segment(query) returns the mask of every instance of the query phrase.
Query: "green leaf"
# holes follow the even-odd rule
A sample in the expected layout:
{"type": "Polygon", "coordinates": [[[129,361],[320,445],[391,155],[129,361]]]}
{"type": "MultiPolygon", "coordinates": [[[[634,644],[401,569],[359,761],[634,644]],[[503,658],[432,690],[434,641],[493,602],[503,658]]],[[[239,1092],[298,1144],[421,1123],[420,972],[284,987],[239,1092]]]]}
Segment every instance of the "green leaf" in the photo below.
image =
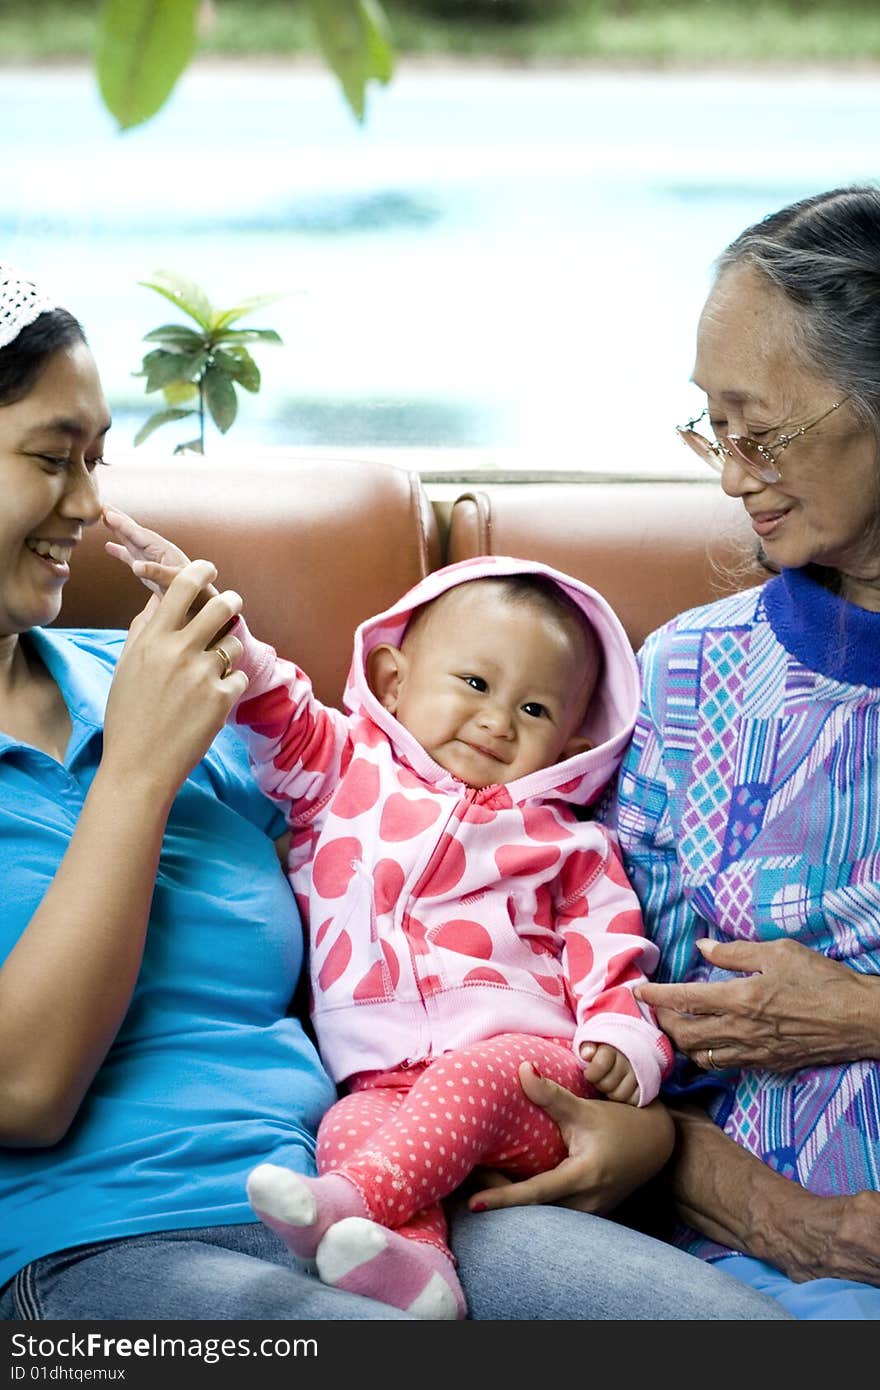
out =
{"type": "Polygon", "coordinates": [[[378,0],[307,0],[316,31],[318,42],[326,61],[339,80],[350,108],[360,122],[365,116],[367,82],[374,79],[386,84],[392,76],[394,56],[385,15],[378,0]]]}
{"type": "Polygon", "coordinates": [[[96,59],[99,88],[105,104],[123,131],[147,120],[162,107],[191,58],[195,48],[200,0],[103,0],[98,29],[96,59]]]}
{"type": "Polygon", "coordinates": [[[205,368],[208,358],[204,351],[192,354],[156,349],[145,356],[142,364],[143,370],[141,374],[147,377],[145,389],[147,393],[163,388],[173,382],[190,382],[197,381],[205,368]]]}
{"type": "Polygon", "coordinates": [[[228,326],[238,319],[249,314],[262,307],[276,302],[283,297],[283,292],[258,295],[244,301],[240,304],[219,312],[215,314],[211,324],[211,330],[214,334],[228,326]]]}
{"type": "Polygon", "coordinates": [[[240,348],[231,353],[218,348],[214,354],[214,363],[216,367],[251,393],[259,392],[261,376],[258,366],[244,348],[240,348]]]}
{"type": "Polygon", "coordinates": [[[244,330],[225,330],[216,337],[216,342],[221,342],[225,345],[261,342],[281,344],[282,340],[280,336],[275,330],[267,329],[248,329],[244,330]]]}
{"type": "Polygon", "coordinates": [[[134,445],[138,446],[145,440],[158,428],[163,425],[196,413],[192,410],[174,408],[155,412],[139,429],[134,438],[134,445]]]}
{"type": "Polygon", "coordinates": [[[233,383],[224,372],[215,367],[209,367],[204,375],[203,384],[207,407],[218,429],[224,434],[228,431],[235,419],[238,407],[238,401],[233,383]]]}
{"type": "Polygon", "coordinates": [[[204,290],[196,283],[173,271],[159,269],[153,272],[150,280],[137,281],[141,285],[162,295],[190,316],[205,330],[209,330],[214,313],[213,308],[204,290]]]}
{"type": "Polygon", "coordinates": [[[394,51],[387,19],[381,5],[375,0],[361,0],[361,4],[367,23],[367,32],[369,71],[370,76],[386,85],[392,80],[394,66],[394,51]]]}
{"type": "Polygon", "coordinates": [[[143,341],[152,342],[160,342],[169,347],[184,350],[194,351],[204,346],[205,336],[192,329],[180,324],[167,324],[155,329],[144,335],[143,341]]]}
{"type": "Polygon", "coordinates": [[[198,437],[194,439],[178,444],[173,451],[173,455],[179,455],[188,452],[192,452],[200,454],[204,453],[203,447],[201,439],[198,437]]]}
{"type": "Polygon", "coordinates": [[[147,378],[146,392],[157,389],[162,383],[162,376],[167,370],[170,374],[168,380],[177,375],[176,360],[178,355],[165,349],[155,349],[144,356],[140,371],[131,375],[147,378]]]}
{"type": "Polygon", "coordinates": [[[169,406],[181,405],[189,401],[197,400],[199,393],[198,386],[195,382],[181,381],[172,381],[162,388],[164,398],[169,406]]]}

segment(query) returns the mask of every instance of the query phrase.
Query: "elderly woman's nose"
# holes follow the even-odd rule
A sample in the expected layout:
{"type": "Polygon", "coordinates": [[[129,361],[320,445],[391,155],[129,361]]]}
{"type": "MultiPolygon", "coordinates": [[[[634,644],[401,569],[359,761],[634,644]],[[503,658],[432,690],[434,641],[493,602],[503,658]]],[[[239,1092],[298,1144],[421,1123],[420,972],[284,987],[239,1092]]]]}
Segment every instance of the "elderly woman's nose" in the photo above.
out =
{"type": "Polygon", "coordinates": [[[767,485],[752,474],[741,459],[733,451],[728,449],[724,454],[724,460],[721,475],[721,485],[725,494],[733,498],[739,498],[761,490],[767,485]]]}

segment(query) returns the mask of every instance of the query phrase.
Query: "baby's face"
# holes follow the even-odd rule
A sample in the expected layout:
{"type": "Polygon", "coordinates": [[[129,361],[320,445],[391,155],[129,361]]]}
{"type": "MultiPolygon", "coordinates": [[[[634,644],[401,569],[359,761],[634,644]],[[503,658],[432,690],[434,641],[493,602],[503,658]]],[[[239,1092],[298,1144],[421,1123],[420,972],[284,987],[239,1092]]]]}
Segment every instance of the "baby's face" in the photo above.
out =
{"type": "Polygon", "coordinates": [[[450,591],[435,601],[403,642],[404,671],[394,700],[388,707],[438,764],[473,788],[509,783],[588,746],[585,740],[575,740],[596,681],[599,659],[597,646],[578,624],[530,602],[513,601],[490,581],[473,581],[450,591]]]}

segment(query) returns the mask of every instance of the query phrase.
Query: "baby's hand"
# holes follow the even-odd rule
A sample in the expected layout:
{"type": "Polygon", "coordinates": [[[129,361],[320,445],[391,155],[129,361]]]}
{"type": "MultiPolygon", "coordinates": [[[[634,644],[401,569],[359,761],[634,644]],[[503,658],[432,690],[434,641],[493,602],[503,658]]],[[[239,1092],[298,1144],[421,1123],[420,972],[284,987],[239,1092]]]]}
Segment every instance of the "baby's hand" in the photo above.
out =
{"type": "Polygon", "coordinates": [[[622,1103],[638,1106],[640,1095],[640,1088],[634,1072],[627,1058],[615,1048],[607,1044],[582,1043],[579,1054],[587,1064],[584,1071],[584,1079],[599,1090],[606,1098],[622,1103]]]}
{"type": "MultiPolygon", "coordinates": [[[[189,557],[175,545],[157,533],[141,526],[119,509],[108,507],[103,510],[104,523],[117,539],[105,542],[105,550],[112,556],[127,564],[146,587],[157,594],[164,594],[174,578],[189,562],[189,557]]],[[[217,593],[216,587],[212,585],[204,587],[202,602],[217,593]]]]}
{"type": "Polygon", "coordinates": [[[148,588],[157,593],[164,593],[177,573],[189,563],[189,557],[178,547],[157,533],[139,525],[128,515],[116,508],[106,507],[103,511],[103,521],[116,539],[105,542],[105,549],[109,554],[127,564],[148,588]]]}

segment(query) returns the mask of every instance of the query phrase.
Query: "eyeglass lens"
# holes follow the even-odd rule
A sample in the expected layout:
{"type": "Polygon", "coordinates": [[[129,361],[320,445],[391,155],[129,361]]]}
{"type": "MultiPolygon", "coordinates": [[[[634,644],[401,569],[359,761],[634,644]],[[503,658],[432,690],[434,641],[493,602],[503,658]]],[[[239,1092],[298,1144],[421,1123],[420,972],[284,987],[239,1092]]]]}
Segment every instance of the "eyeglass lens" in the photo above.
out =
{"type": "Polygon", "coordinates": [[[681,439],[703,460],[719,472],[723,470],[723,457],[719,448],[697,431],[692,429],[679,429],[678,432],[681,439]]]}
{"type": "Polygon", "coordinates": [[[735,438],[728,436],[718,443],[714,444],[696,430],[679,428],[678,434],[686,444],[717,472],[722,472],[724,467],[724,450],[734,454],[750,473],[762,481],[770,483],[779,482],[780,475],[772,460],[762,455],[756,442],[744,436],[735,438]]]}

